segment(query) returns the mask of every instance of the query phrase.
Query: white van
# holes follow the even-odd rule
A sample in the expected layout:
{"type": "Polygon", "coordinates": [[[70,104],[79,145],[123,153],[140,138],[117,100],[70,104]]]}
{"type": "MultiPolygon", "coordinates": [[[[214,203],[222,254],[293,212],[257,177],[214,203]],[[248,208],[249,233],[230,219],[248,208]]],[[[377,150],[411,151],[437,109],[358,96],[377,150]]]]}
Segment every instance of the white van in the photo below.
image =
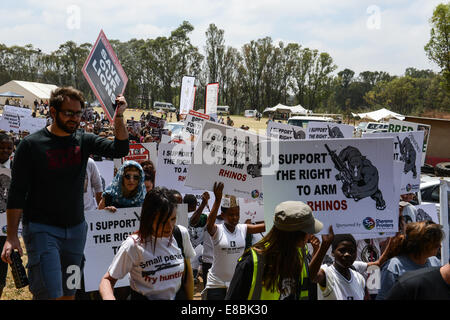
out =
{"type": "Polygon", "coordinates": [[[322,116],[293,116],[288,119],[287,124],[302,127],[306,129],[309,122],[336,122],[336,120],[330,117],[322,116]]]}
{"type": "Polygon", "coordinates": [[[244,112],[244,116],[249,118],[256,117],[258,115],[258,111],[255,109],[253,110],[245,110],[244,112]]]}
{"type": "Polygon", "coordinates": [[[163,102],[155,101],[153,105],[154,110],[155,109],[159,109],[163,111],[176,112],[176,108],[174,107],[172,103],[163,102]]]}

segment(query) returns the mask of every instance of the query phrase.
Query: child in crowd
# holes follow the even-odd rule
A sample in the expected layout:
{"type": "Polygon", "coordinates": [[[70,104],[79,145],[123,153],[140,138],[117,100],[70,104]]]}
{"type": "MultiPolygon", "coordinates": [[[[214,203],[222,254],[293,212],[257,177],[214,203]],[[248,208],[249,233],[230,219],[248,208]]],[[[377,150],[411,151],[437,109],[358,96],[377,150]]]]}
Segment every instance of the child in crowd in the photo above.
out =
{"type": "Polygon", "coordinates": [[[323,265],[317,274],[316,281],[318,284],[318,300],[364,300],[365,294],[365,281],[363,276],[351,267],[356,259],[356,255],[357,249],[356,242],[353,236],[349,234],[339,234],[334,237],[332,245],[332,254],[334,257],[334,261],[333,265],[323,265]]]}

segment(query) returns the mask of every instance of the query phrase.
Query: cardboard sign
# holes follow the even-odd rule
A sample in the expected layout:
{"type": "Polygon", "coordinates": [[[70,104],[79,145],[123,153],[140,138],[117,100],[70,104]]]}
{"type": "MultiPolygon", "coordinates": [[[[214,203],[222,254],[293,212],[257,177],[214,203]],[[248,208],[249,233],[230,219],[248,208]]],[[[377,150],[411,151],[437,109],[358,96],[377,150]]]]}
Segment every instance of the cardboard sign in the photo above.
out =
{"type": "Polygon", "coordinates": [[[217,114],[218,99],[219,89],[219,83],[211,83],[207,85],[206,90],[206,95],[205,100],[206,98],[205,107],[205,113],[208,114],[217,114]]]}
{"type": "Polygon", "coordinates": [[[287,124],[280,123],[273,121],[269,121],[267,125],[267,136],[271,138],[282,140],[302,140],[306,139],[306,131],[304,128],[287,124]]]}
{"type": "Polygon", "coordinates": [[[264,205],[266,230],[270,230],[273,224],[274,208],[283,201],[302,201],[308,204],[314,212],[314,216],[325,225],[320,233],[328,233],[328,229],[331,224],[335,234],[348,233],[365,233],[396,232],[398,228],[398,199],[395,193],[393,159],[393,138],[381,138],[375,139],[337,139],[323,140],[279,141],[279,153],[274,156],[271,165],[272,174],[263,175],[264,205]]]}
{"type": "MultiPolygon", "coordinates": [[[[85,212],[85,217],[88,227],[86,242],[84,253],[86,260],[84,270],[85,291],[88,292],[98,290],[100,281],[110,265],[122,242],[131,234],[139,229],[139,222],[141,211],[139,206],[134,208],[125,208],[119,209],[114,213],[104,210],[96,210],[85,212]]],[[[117,281],[115,287],[129,286],[128,276],[117,281]]]]}
{"type": "Polygon", "coordinates": [[[251,132],[235,128],[208,121],[203,125],[202,138],[196,145],[194,149],[194,162],[190,165],[186,179],[185,185],[194,188],[205,190],[213,191],[214,182],[224,182],[224,187],[223,193],[233,195],[237,197],[244,198],[257,199],[262,198],[262,181],[261,164],[259,161],[259,154],[258,143],[267,139],[251,132]]]}
{"type": "Polygon", "coordinates": [[[129,149],[129,154],[121,159],[114,159],[114,163],[115,169],[119,169],[120,167],[125,161],[132,160],[140,163],[147,160],[151,160],[154,164],[156,170],[158,161],[157,148],[157,142],[152,142],[150,143],[140,143],[130,144],[129,149]]]}
{"type": "Polygon", "coordinates": [[[180,115],[188,114],[189,110],[193,108],[192,101],[193,103],[193,97],[195,89],[194,90],[195,77],[189,76],[183,76],[182,81],[180,97],[180,115]]]}
{"type": "Polygon", "coordinates": [[[391,119],[389,122],[388,132],[399,132],[420,131],[424,131],[424,138],[422,152],[422,161],[421,165],[423,166],[425,163],[426,153],[429,139],[431,131],[431,125],[422,124],[411,122],[391,119]]]}
{"type": "Polygon", "coordinates": [[[440,222],[437,211],[437,208],[435,204],[423,204],[421,205],[416,205],[415,207],[417,211],[415,219],[416,222],[427,221],[431,221],[439,224],[440,222]]]}
{"type": "Polygon", "coordinates": [[[99,171],[101,180],[102,180],[102,187],[104,191],[108,185],[109,186],[111,183],[114,177],[114,161],[108,160],[104,160],[102,161],[95,161],[95,163],[99,171]]]}
{"type": "Polygon", "coordinates": [[[169,189],[174,189],[183,194],[194,193],[192,189],[188,187],[185,187],[185,183],[186,177],[192,156],[192,149],[190,145],[182,144],[167,144],[159,143],[158,166],[158,170],[156,171],[155,186],[165,187],[169,189]]]}
{"type": "Polygon", "coordinates": [[[6,113],[11,113],[19,115],[21,118],[25,118],[32,117],[32,110],[27,108],[16,107],[16,106],[5,105],[3,108],[3,113],[8,112],[6,113]]]}
{"type": "MultiPolygon", "coordinates": [[[[0,236],[7,236],[7,217],[6,212],[0,212],[0,236]]],[[[22,235],[22,223],[20,220],[18,228],[18,236],[21,237],[22,235]]],[[[1,249],[3,249],[2,247],[1,249]]]]}
{"type": "Polygon", "coordinates": [[[353,138],[354,127],[349,125],[333,123],[323,122],[315,122],[313,121],[308,123],[307,130],[307,139],[330,139],[349,138],[353,138]]]}
{"type": "Polygon", "coordinates": [[[113,123],[115,116],[116,109],[115,102],[116,97],[124,92],[125,90],[128,79],[119,61],[102,29],[82,69],[82,71],[91,88],[102,107],[109,121],[113,123]]]}
{"type": "Polygon", "coordinates": [[[422,149],[424,133],[423,131],[411,131],[407,132],[401,132],[393,133],[395,132],[381,133],[364,133],[362,137],[376,137],[385,136],[394,138],[394,160],[402,162],[403,164],[401,179],[401,188],[400,190],[401,194],[406,194],[420,191],[420,179],[422,155],[422,149]]]}
{"type": "Polygon", "coordinates": [[[4,111],[2,116],[0,119],[0,129],[4,130],[7,132],[14,131],[12,132],[17,133],[22,130],[21,129],[21,124],[22,120],[20,116],[17,114],[4,111]]]}
{"type": "Polygon", "coordinates": [[[184,126],[182,130],[183,141],[190,141],[194,143],[198,140],[197,137],[201,134],[205,121],[210,120],[210,116],[193,110],[190,110],[184,122],[184,126]]]}
{"type": "Polygon", "coordinates": [[[250,218],[252,224],[253,223],[264,221],[264,206],[263,201],[259,200],[247,199],[243,198],[239,198],[240,218],[239,223],[244,223],[250,218]]]}

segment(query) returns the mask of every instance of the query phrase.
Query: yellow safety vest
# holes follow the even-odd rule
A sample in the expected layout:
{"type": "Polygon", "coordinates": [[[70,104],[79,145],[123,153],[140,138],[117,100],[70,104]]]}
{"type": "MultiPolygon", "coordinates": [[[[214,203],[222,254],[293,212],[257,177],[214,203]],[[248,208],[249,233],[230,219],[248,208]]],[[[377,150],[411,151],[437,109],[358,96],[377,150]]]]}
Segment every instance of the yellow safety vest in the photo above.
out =
{"type": "MultiPolygon", "coordinates": [[[[253,260],[254,265],[253,270],[253,275],[252,282],[248,298],[248,300],[279,300],[281,294],[277,291],[268,291],[262,284],[262,277],[264,266],[265,265],[262,256],[255,251],[256,250],[251,249],[253,260]]],[[[301,274],[301,282],[300,295],[299,300],[309,300],[308,292],[309,280],[307,268],[305,258],[304,261],[301,274]]],[[[303,257],[302,251],[299,247],[299,255],[303,257]]],[[[305,257],[306,259],[306,252],[305,257]]]]}

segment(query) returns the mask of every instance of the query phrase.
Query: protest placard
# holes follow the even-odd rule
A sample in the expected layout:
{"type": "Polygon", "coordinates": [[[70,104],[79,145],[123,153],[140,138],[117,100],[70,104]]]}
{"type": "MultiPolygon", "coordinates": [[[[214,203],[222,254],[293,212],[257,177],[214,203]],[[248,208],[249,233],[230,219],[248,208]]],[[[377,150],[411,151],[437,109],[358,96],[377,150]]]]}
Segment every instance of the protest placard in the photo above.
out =
{"type": "Polygon", "coordinates": [[[116,107],[115,103],[116,97],[124,92],[128,81],[128,79],[115,53],[102,29],[82,69],[82,71],[92,90],[102,107],[109,121],[113,123],[115,116],[116,107]]]}
{"type": "Polygon", "coordinates": [[[193,102],[194,89],[195,77],[189,76],[183,76],[182,81],[180,97],[180,115],[183,115],[188,114],[189,110],[193,108],[192,102],[193,102]]]}
{"type": "Polygon", "coordinates": [[[396,198],[393,177],[393,139],[381,137],[376,139],[346,139],[283,141],[279,142],[279,153],[272,158],[273,174],[263,175],[264,205],[266,230],[270,230],[273,224],[274,208],[283,201],[302,201],[308,204],[314,212],[315,217],[323,223],[324,227],[321,233],[327,233],[331,224],[336,234],[345,233],[365,233],[396,232],[398,228],[398,198],[396,198]]]}
{"type": "Polygon", "coordinates": [[[155,186],[165,187],[169,189],[174,189],[183,194],[193,193],[192,189],[188,187],[185,187],[185,181],[189,166],[190,165],[193,151],[190,145],[185,144],[159,143],[158,164],[158,170],[156,171],[155,186]]]}
{"type": "Polygon", "coordinates": [[[14,131],[12,132],[17,133],[22,130],[21,129],[21,124],[22,120],[20,116],[18,114],[7,112],[9,111],[3,111],[3,115],[0,119],[0,129],[1,129],[7,132],[14,131]]]}
{"type": "Polygon", "coordinates": [[[280,123],[273,121],[269,121],[267,125],[267,136],[275,139],[284,140],[302,140],[306,139],[306,131],[304,128],[287,124],[280,123]]]}
{"type": "Polygon", "coordinates": [[[251,221],[251,223],[255,223],[264,221],[264,205],[262,200],[256,200],[244,198],[238,198],[240,213],[240,218],[239,223],[245,223],[249,218],[251,221]]]}
{"type": "Polygon", "coordinates": [[[201,134],[204,122],[210,120],[210,116],[190,109],[189,113],[184,121],[184,126],[182,130],[182,136],[184,141],[190,141],[194,143],[198,140],[197,137],[201,134]]]}
{"type": "Polygon", "coordinates": [[[47,125],[47,119],[43,118],[26,117],[28,118],[22,118],[21,123],[20,130],[23,131],[28,131],[30,134],[42,129],[47,125]]]}
{"type": "Polygon", "coordinates": [[[415,207],[417,211],[416,214],[415,220],[416,222],[427,221],[431,221],[435,223],[440,223],[440,222],[437,211],[436,205],[432,203],[428,204],[426,204],[416,205],[415,207]]]}
{"type": "Polygon", "coordinates": [[[25,118],[32,117],[32,111],[31,109],[14,106],[9,105],[5,105],[3,108],[3,112],[11,113],[19,115],[21,118],[25,118]]]}
{"type": "Polygon", "coordinates": [[[209,83],[206,88],[205,107],[205,114],[209,114],[213,115],[217,114],[218,99],[219,89],[219,83],[209,83]]]}
{"type": "MultiPolygon", "coordinates": [[[[0,236],[7,236],[7,217],[6,212],[0,212],[0,236]]],[[[21,237],[22,235],[22,223],[20,220],[18,228],[18,236],[21,237]]]]}
{"type": "MultiPolygon", "coordinates": [[[[193,151],[189,144],[160,143],[158,153],[158,170],[156,171],[155,186],[164,187],[176,190],[182,194],[182,195],[191,194],[195,195],[197,199],[197,206],[201,203],[204,190],[198,189],[193,189],[185,185],[186,176],[191,162],[193,151]]],[[[210,199],[208,203],[210,209],[214,201],[213,194],[210,194],[210,199]]]]}
{"type": "Polygon", "coordinates": [[[421,165],[423,166],[425,163],[426,153],[429,139],[431,131],[431,126],[429,125],[411,122],[398,120],[394,119],[389,120],[388,132],[399,132],[420,131],[424,131],[424,138],[422,152],[422,160],[421,165]]]}
{"type": "Polygon", "coordinates": [[[363,138],[385,136],[394,138],[394,160],[402,162],[403,164],[401,180],[401,194],[406,194],[420,191],[420,178],[422,155],[422,149],[424,133],[423,131],[411,131],[407,132],[398,132],[376,133],[364,133],[363,138]]]}
{"type": "Polygon", "coordinates": [[[335,123],[309,121],[307,128],[307,139],[327,139],[348,138],[353,138],[354,127],[350,125],[341,124],[335,123]]]}
{"type": "MultiPolygon", "coordinates": [[[[88,228],[84,253],[86,261],[84,268],[84,273],[85,291],[88,292],[98,290],[100,281],[110,265],[122,242],[131,234],[139,229],[139,222],[141,211],[139,206],[134,208],[122,208],[113,213],[106,210],[96,210],[85,212],[85,218],[88,225],[88,228]]],[[[115,287],[129,286],[129,281],[126,276],[125,278],[117,281],[115,287]]]]}
{"type": "Polygon", "coordinates": [[[140,163],[147,160],[151,160],[154,164],[156,170],[158,161],[157,146],[157,142],[152,142],[150,143],[131,143],[129,146],[129,154],[121,159],[114,159],[114,166],[117,171],[123,163],[128,160],[132,160],[140,163]]]}
{"type": "Polygon", "coordinates": [[[185,185],[194,188],[205,190],[213,191],[213,186],[216,181],[224,183],[224,194],[234,195],[241,198],[262,199],[262,181],[261,164],[258,157],[259,155],[258,142],[268,139],[245,130],[238,129],[208,121],[204,125],[202,133],[202,139],[196,145],[194,149],[194,162],[190,165],[186,179],[185,185]]]}
{"type": "Polygon", "coordinates": [[[95,163],[99,171],[102,182],[102,186],[104,192],[105,188],[110,185],[114,177],[114,161],[108,160],[104,160],[102,161],[95,161],[95,163]]]}
{"type": "Polygon", "coordinates": [[[182,204],[177,204],[177,212],[176,225],[180,225],[185,227],[188,228],[188,223],[189,225],[188,218],[188,205],[184,203],[182,204]]]}

